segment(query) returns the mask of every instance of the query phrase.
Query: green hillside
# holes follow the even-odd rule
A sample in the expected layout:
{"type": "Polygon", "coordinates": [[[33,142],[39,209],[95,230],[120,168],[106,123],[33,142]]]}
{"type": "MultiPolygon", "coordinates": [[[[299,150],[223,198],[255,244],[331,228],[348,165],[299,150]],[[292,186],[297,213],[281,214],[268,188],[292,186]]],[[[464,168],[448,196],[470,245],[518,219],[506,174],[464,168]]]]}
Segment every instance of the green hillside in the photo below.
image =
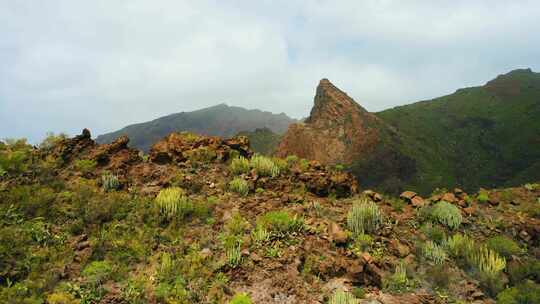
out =
{"type": "Polygon", "coordinates": [[[147,122],[131,125],[117,131],[98,136],[96,142],[103,143],[109,143],[120,136],[127,135],[130,139],[130,146],[146,151],[148,151],[151,145],[170,133],[180,131],[187,131],[203,135],[226,137],[231,137],[242,131],[252,131],[258,128],[267,128],[276,133],[280,134],[285,132],[290,124],[296,121],[284,114],[275,114],[268,112],[257,110],[250,110],[239,107],[231,106],[224,104],[220,104],[215,106],[191,112],[183,112],[169,115],[147,122]]]}
{"type": "Polygon", "coordinates": [[[244,131],[239,133],[238,135],[243,136],[247,136],[250,142],[250,145],[253,151],[265,155],[271,155],[275,152],[276,148],[281,140],[282,136],[273,132],[267,128],[258,128],[253,131],[244,131]]]}
{"type": "Polygon", "coordinates": [[[540,179],[540,73],[535,73],[528,69],[514,71],[500,76],[483,86],[461,89],[450,95],[382,111],[376,115],[395,127],[402,138],[402,152],[416,160],[417,173],[413,180],[409,181],[407,186],[424,192],[435,187],[462,187],[470,190],[482,187],[509,186],[540,179]]]}

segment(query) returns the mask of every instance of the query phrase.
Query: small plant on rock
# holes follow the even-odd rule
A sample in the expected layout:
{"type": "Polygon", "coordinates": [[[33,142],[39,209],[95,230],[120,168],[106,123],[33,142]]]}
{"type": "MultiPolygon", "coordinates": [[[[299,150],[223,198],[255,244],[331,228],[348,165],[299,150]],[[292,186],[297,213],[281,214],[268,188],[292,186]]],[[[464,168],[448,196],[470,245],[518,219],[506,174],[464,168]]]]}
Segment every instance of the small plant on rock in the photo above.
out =
{"type": "Polygon", "coordinates": [[[190,200],[186,197],[184,192],[181,188],[175,187],[170,188],[162,189],[159,193],[155,200],[156,204],[159,206],[161,214],[165,216],[169,220],[170,220],[176,217],[182,218],[184,217],[193,211],[193,205],[190,200]]]}
{"type": "Polygon", "coordinates": [[[242,196],[246,196],[249,192],[249,187],[248,182],[243,179],[244,178],[236,177],[229,184],[229,188],[232,192],[236,192],[242,196]]]}
{"type": "Polygon", "coordinates": [[[281,235],[296,232],[303,230],[304,226],[304,222],[303,218],[300,218],[295,215],[291,215],[288,211],[271,211],[260,217],[257,224],[261,227],[267,229],[275,235],[281,235]]]}
{"type": "Polygon", "coordinates": [[[462,216],[460,210],[455,206],[449,203],[444,201],[439,201],[441,202],[437,203],[432,211],[432,216],[441,224],[446,226],[451,229],[457,229],[460,225],[462,221],[462,216]]]}
{"type": "Polygon", "coordinates": [[[502,236],[495,236],[489,239],[488,239],[486,243],[487,247],[495,251],[501,255],[507,258],[511,257],[513,255],[518,255],[521,251],[519,245],[514,241],[506,237],[502,236]]]}
{"type": "Polygon", "coordinates": [[[446,253],[443,248],[432,241],[428,241],[423,245],[422,249],[422,253],[424,257],[428,260],[433,262],[438,265],[443,264],[447,257],[446,253]]]}
{"type": "Polygon", "coordinates": [[[81,159],[83,160],[79,160],[75,161],[75,169],[84,174],[88,174],[92,172],[96,168],[97,164],[95,160],[81,159]]]}
{"type": "Polygon", "coordinates": [[[467,259],[472,266],[475,267],[482,277],[489,279],[493,279],[497,278],[506,266],[506,261],[504,257],[502,257],[496,252],[492,250],[485,246],[481,246],[472,251],[467,258],[467,259]]]}
{"type": "Polygon", "coordinates": [[[334,292],[330,298],[328,304],[354,304],[359,303],[359,301],[353,294],[344,291],[340,289],[334,292]]]}
{"type": "Polygon", "coordinates": [[[242,156],[239,156],[239,157],[232,159],[230,166],[230,171],[234,174],[239,174],[248,173],[250,169],[250,165],[249,160],[242,156]]]}
{"type": "Polygon", "coordinates": [[[245,293],[238,293],[233,297],[229,303],[230,304],[252,304],[252,301],[250,297],[245,293]]]}
{"type": "Polygon", "coordinates": [[[384,280],[383,285],[388,289],[392,291],[396,291],[398,292],[406,290],[409,286],[409,278],[408,280],[406,269],[403,263],[399,263],[396,267],[394,273],[390,276],[385,279],[384,280]]]}
{"type": "Polygon", "coordinates": [[[354,202],[351,210],[348,214],[347,221],[348,229],[356,235],[367,233],[375,231],[379,227],[382,222],[382,215],[377,205],[374,203],[365,199],[363,200],[354,202]]]}
{"type": "Polygon", "coordinates": [[[107,192],[116,190],[119,188],[120,184],[117,176],[110,174],[103,174],[101,178],[102,182],[102,186],[103,190],[107,192]]]}
{"type": "Polygon", "coordinates": [[[269,176],[274,177],[280,174],[280,169],[270,158],[260,155],[255,155],[251,158],[250,163],[250,167],[254,169],[256,173],[260,176],[269,176]]]}

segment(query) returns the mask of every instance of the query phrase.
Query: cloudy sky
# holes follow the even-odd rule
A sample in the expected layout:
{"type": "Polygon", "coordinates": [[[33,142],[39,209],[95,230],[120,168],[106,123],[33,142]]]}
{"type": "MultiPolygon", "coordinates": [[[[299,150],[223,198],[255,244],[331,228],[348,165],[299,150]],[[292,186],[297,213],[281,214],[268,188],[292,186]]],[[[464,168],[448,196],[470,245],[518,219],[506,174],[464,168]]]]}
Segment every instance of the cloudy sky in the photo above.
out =
{"type": "Polygon", "coordinates": [[[84,127],[90,128],[95,135],[114,130],[127,124],[144,121],[175,112],[189,111],[221,103],[285,113],[298,118],[308,114],[318,80],[326,77],[370,111],[377,111],[394,106],[448,94],[461,87],[480,85],[499,74],[518,68],[528,67],[540,72],[540,1],[466,0],[461,1],[369,0],[330,1],[288,0],[227,1],[137,0],[67,0],[27,1],[0,0],[0,137],[26,137],[34,142],[41,139],[47,131],[77,133],[84,127]]]}

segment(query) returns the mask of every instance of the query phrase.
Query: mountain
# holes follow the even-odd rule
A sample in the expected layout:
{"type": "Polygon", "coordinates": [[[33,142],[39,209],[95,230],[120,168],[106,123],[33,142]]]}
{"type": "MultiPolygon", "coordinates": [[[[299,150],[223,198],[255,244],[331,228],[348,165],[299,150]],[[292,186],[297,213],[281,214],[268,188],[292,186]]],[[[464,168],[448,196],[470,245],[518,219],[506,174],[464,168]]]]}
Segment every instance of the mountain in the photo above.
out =
{"type": "Polygon", "coordinates": [[[527,69],[520,69],[501,75],[482,86],[456,90],[454,94],[394,108],[377,113],[369,113],[346,94],[324,79],[319,83],[310,117],[304,123],[292,124],[279,145],[277,155],[282,156],[294,154],[304,158],[317,160],[327,164],[344,163],[357,176],[361,186],[377,188],[384,191],[396,192],[408,187],[423,194],[437,187],[453,188],[458,187],[468,190],[476,190],[481,187],[513,186],[540,179],[540,74],[527,69]]]}
{"type": "Polygon", "coordinates": [[[302,158],[317,160],[326,164],[347,164],[352,166],[362,186],[378,185],[388,191],[395,192],[401,190],[398,186],[415,174],[415,167],[412,159],[407,157],[400,152],[401,143],[399,134],[391,125],[366,110],[345,93],[332,84],[329,80],[323,78],[318,85],[314,99],[314,105],[308,118],[302,123],[292,124],[279,145],[276,152],[277,156],[284,157],[288,155],[295,155],[302,158]]]}
{"type": "Polygon", "coordinates": [[[396,129],[405,145],[401,151],[415,160],[418,174],[411,180],[407,186],[424,192],[436,187],[460,187],[471,190],[481,187],[491,187],[519,185],[528,181],[540,179],[540,73],[535,73],[528,69],[520,69],[501,75],[482,86],[460,89],[451,95],[398,107],[375,114],[396,129]]]}
{"type": "Polygon", "coordinates": [[[117,131],[101,135],[96,138],[98,143],[110,143],[119,136],[126,135],[130,138],[130,146],[140,149],[144,151],[148,151],[151,145],[170,133],[178,131],[187,131],[203,135],[230,137],[242,131],[252,131],[258,128],[267,128],[278,134],[284,133],[287,129],[288,125],[297,121],[282,113],[280,114],[274,114],[269,112],[257,110],[250,110],[243,108],[224,104],[220,104],[215,106],[191,112],[183,112],[169,115],[147,122],[131,125],[117,131]]]}

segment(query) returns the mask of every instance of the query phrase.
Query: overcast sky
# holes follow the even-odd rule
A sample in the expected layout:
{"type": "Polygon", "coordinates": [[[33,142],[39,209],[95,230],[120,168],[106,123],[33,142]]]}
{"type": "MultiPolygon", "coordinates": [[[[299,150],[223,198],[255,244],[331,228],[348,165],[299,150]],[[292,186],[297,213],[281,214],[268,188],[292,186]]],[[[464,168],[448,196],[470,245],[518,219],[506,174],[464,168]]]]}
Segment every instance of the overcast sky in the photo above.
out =
{"type": "Polygon", "coordinates": [[[0,137],[26,137],[35,143],[49,131],[77,134],[84,127],[90,128],[94,136],[137,122],[147,121],[170,113],[193,110],[221,103],[285,113],[296,118],[307,116],[312,105],[315,87],[321,78],[328,78],[371,112],[451,93],[458,88],[483,84],[498,75],[517,68],[529,67],[538,72],[540,68],[540,1],[440,1],[386,0],[359,1],[258,0],[234,1],[63,0],[29,1],[0,0],[0,137]]]}

